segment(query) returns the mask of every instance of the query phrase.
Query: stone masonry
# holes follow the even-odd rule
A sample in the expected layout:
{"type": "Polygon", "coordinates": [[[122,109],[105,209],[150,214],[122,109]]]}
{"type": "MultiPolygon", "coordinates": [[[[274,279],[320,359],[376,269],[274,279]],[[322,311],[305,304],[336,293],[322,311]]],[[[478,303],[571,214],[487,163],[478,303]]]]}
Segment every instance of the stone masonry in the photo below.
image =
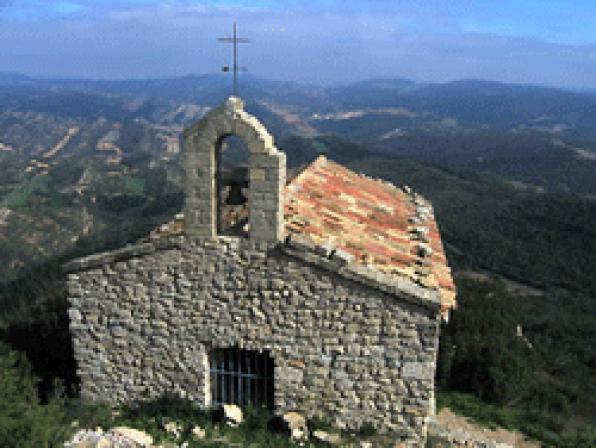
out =
{"type": "Polygon", "coordinates": [[[341,270],[341,263],[299,248],[270,245],[239,238],[221,237],[215,242],[193,241],[182,236],[128,247],[117,252],[102,254],[79,260],[68,267],[75,272],[68,275],[71,329],[83,397],[90,400],[118,404],[173,392],[208,407],[211,403],[207,356],[211,348],[237,347],[253,350],[269,350],[275,362],[275,412],[298,411],[310,417],[317,415],[332,416],[338,426],[356,429],[365,422],[409,437],[422,438],[433,394],[435,362],[439,327],[438,311],[406,293],[401,301],[392,293],[369,287],[365,278],[349,280],[324,267],[333,264],[341,270]],[[295,251],[311,257],[311,263],[304,263],[295,251]]]}
{"type": "Polygon", "coordinates": [[[274,412],[279,415],[294,410],[308,417],[329,416],[339,428],[355,429],[370,423],[382,432],[392,432],[421,446],[426,438],[427,422],[434,409],[434,379],[441,314],[441,297],[438,291],[352,263],[341,252],[284,234],[283,215],[285,176],[285,155],[274,147],[272,138],[258,121],[243,111],[242,101],[233,97],[185,132],[187,188],[184,232],[142,240],[118,250],[74,260],[67,264],[70,326],[83,399],[115,405],[173,393],[190,399],[207,409],[212,403],[208,356],[212,349],[234,347],[261,352],[267,349],[274,363],[274,412]],[[244,138],[250,151],[249,238],[217,236],[216,191],[218,156],[223,136],[234,134],[244,138]]]}

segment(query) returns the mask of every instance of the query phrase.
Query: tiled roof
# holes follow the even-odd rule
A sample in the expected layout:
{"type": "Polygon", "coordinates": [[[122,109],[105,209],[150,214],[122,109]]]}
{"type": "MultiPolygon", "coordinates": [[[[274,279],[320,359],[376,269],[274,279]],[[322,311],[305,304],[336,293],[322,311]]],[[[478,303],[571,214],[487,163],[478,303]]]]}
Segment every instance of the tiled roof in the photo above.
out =
{"type": "MultiPolygon", "coordinates": [[[[442,309],[444,313],[456,306],[454,284],[446,258],[431,204],[405,186],[402,190],[388,182],[358,174],[345,167],[320,156],[291,180],[285,188],[285,236],[306,239],[315,246],[322,246],[343,254],[352,263],[370,267],[390,276],[411,281],[425,288],[437,290],[441,293],[442,309]]],[[[153,239],[184,232],[184,214],[177,214],[175,220],[158,228],[149,236],[153,239]]]]}
{"type": "Polygon", "coordinates": [[[285,225],[286,235],[307,238],[316,245],[330,247],[348,254],[351,262],[375,268],[389,275],[408,279],[424,287],[439,290],[442,298],[442,309],[444,313],[455,306],[455,288],[446,259],[432,207],[429,202],[406,188],[400,189],[387,182],[358,174],[345,167],[320,156],[285,187],[285,225]]]}

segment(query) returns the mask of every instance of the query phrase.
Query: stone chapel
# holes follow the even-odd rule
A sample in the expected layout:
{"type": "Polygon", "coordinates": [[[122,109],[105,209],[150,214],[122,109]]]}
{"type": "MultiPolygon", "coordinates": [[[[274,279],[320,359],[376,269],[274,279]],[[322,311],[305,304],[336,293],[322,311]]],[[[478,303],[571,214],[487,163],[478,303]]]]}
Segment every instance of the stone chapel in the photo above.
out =
{"type": "Polygon", "coordinates": [[[338,427],[356,430],[364,424],[424,443],[428,419],[434,412],[434,380],[441,318],[455,306],[455,289],[430,203],[406,187],[402,188],[354,172],[321,155],[286,182],[286,155],[275,147],[273,138],[256,118],[245,111],[242,99],[232,96],[184,132],[186,195],[184,212],[143,239],[121,249],[77,259],[67,264],[70,327],[83,399],[115,405],[174,393],[208,408],[230,403],[266,406],[278,415],[294,410],[308,417],[327,415],[338,427]],[[220,160],[225,138],[239,136],[250,150],[246,180],[224,186],[220,160]],[[245,203],[228,205],[221,195],[233,189],[245,203]]]}

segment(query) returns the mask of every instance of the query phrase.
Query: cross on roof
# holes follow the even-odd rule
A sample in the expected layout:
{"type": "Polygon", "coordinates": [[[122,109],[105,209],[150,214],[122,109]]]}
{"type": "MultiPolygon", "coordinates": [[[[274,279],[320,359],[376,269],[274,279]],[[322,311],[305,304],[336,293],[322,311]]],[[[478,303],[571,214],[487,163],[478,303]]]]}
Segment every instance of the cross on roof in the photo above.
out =
{"type": "MultiPolygon", "coordinates": [[[[250,39],[237,37],[237,26],[235,21],[233,27],[233,37],[219,38],[218,39],[219,42],[229,43],[233,43],[233,95],[238,97],[237,78],[238,69],[237,44],[240,43],[249,43],[250,39]]],[[[229,66],[224,66],[222,71],[229,71],[229,66]]]]}

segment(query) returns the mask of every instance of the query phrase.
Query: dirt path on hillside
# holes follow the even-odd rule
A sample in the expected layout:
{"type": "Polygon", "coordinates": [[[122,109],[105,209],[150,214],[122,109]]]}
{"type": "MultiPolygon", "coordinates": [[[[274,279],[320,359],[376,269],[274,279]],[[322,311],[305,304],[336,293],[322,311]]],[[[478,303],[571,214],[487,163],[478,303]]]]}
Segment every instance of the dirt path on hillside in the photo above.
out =
{"type": "Polygon", "coordinates": [[[467,418],[453,413],[450,409],[444,408],[437,414],[437,420],[440,426],[450,431],[461,431],[481,440],[490,440],[495,442],[507,444],[519,448],[541,448],[540,443],[529,440],[522,434],[515,431],[511,431],[501,428],[494,430],[489,429],[476,424],[467,418]]]}
{"type": "Polygon", "coordinates": [[[491,281],[499,280],[503,282],[508,293],[531,296],[540,296],[544,295],[544,291],[527,284],[512,280],[495,273],[487,271],[467,271],[457,271],[453,273],[455,277],[465,278],[474,280],[491,281]]]}

